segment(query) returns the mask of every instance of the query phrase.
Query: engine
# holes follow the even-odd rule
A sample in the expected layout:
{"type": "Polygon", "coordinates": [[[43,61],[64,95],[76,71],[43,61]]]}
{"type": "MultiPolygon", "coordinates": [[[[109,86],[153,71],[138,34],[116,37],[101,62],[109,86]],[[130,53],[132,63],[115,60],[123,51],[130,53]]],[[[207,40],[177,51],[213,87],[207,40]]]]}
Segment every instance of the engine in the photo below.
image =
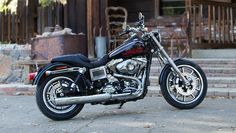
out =
{"type": "Polygon", "coordinates": [[[91,77],[94,82],[94,86],[96,86],[96,88],[100,88],[98,91],[101,93],[118,93],[131,92],[135,92],[139,85],[138,81],[136,80],[141,80],[144,69],[146,65],[146,60],[138,58],[133,58],[135,59],[126,59],[128,60],[119,59],[110,61],[107,66],[99,67],[100,68],[91,69],[90,72],[91,77]],[[111,74],[107,69],[108,67],[111,72],[112,70],[111,74]]]}
{"type": "Polygon", "coordinates": [[[123,60],[117,63],[115,63],[109,68],[114,72],[116,72],[120,74],[132,76],[137,76],[137,78],[140,74],[140,73],[146,65],[146,61],[144,59],[138,58],[133,58],[135,59],[130,59],[123,61],[123,60]]]}

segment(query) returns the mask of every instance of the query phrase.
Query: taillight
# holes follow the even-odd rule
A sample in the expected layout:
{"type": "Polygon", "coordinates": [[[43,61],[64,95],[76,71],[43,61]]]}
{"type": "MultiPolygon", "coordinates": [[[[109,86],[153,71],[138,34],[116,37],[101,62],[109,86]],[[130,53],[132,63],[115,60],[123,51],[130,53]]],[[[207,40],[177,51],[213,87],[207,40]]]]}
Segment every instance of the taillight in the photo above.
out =
{"type": "Polygon", "coordinates": [[[32,72],[34,73],[29,73],[28,76],[29,81],[30,81],[34,80],[35,76],[36,78],[37,72],[32,72]]]}

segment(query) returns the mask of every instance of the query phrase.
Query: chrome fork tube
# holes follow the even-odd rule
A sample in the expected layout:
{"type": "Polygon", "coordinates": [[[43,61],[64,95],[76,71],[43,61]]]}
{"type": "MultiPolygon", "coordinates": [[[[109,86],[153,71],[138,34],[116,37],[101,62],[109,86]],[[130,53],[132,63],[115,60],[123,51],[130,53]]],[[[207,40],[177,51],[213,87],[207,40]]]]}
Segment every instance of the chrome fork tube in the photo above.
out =
{"type": "Polygon", "coordinates": [[[166,57],[167,60],[170,64],[174,70],[180,77],[183,81],[185,85],[188,85],[189,83],[187,79],[183,76],[181,72],[175,64],[174,62],[169,56],[166,52],[163,47],[160,43],[156,38],[153,33],[150,33],[151,38],[152,38],[159,48],[161,53],[165,56],[163,57],[166,57]]]}

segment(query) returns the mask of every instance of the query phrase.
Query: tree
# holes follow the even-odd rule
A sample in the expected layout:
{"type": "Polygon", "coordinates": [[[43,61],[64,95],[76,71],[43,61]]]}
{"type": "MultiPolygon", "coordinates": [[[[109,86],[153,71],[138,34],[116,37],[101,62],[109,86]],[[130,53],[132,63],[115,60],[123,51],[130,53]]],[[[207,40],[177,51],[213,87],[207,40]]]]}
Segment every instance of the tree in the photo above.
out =
{"type": "Polygon", "coordinates": [[[8,6],[12,0],[2,0],[4,1],[0,1],[0,12],[4,11],[4,10],[8,9],[8,6]]]}

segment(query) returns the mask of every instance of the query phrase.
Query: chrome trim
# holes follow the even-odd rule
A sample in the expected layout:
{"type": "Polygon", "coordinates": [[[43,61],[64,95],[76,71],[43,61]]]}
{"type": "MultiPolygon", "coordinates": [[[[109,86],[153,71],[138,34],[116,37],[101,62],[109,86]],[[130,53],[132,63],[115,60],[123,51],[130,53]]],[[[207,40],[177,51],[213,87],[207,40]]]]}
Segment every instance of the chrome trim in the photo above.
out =
{"type": "Polygon", "coordinates": [[[103,79],[107,77],[106,68],[105,66],[102,66],[88,70],[90,71],[90,76],[92,81],[97,81],[95,80],[103,79]],[[94,72],[98,72],[99,71],[103,71],[103,76],[102,73],[100,77],[97,77],[95,74],[94,76],[94,72]]]}
{"type": "Polygon", "coordinates": [[[62,73],[75,72],[81,72],[79,73],[84,74],[86,72],[86,68],[84,66],[83,68],[79,67],[72,67],[70,68],[58,70],[48,71],[44,72],[46,73],[46,75],[58,74],[62,73]]]}

